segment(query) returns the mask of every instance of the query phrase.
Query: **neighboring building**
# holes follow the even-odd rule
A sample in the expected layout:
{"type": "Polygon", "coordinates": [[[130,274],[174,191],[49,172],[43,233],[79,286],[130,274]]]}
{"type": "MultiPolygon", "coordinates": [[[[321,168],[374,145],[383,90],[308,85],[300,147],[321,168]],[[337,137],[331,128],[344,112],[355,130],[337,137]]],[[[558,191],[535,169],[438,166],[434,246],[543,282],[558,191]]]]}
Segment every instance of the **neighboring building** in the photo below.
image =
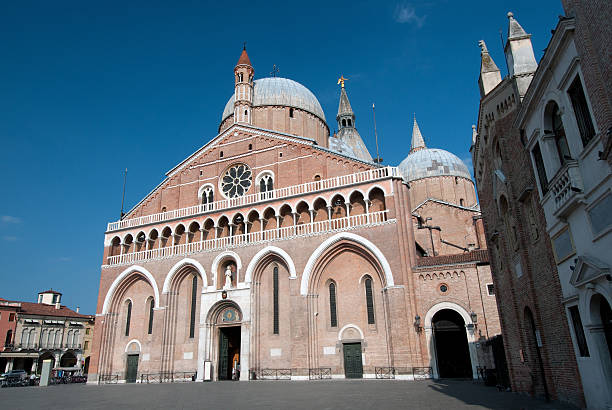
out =
{"type": "MultiPolygon", "coordinates": [[[[6,350],[10,350],[13,346],[15,335],[17,320],[17,313],[20,306],[19,302],[13,302],[0,298],[0,341],[2,342],[0,345],[0,353],[6,350]]],[[[0,355],[0,373],[3,372],[6,367],[7,360],[0,355]]]]}
{"type": "Polygon", "coordinates": [[[594,408],[612,408],[612,280],[610,269],[612,261],[612,181],[609,164],[599,158],[604,149],[605,129],[601,129],[594,117],[589,89],[585,87],[582,71],[583,63],[577,51],[575,39],[576,27],[574,18],[562,18],[558,25],[534,76],[513,125],[522,131],[527,149],[531,154],[532,166],[537,177],[533,195],[543,207],[547,233],[551,240],[561,286],[564,309],[572,331],[572,338],[587,405],[594,408]]]}
{"type": "MultiPolygon", "coordinates": [[[[539,66],[533,54],[530,37],[509,12],[509,31],[505,51],[510,74],[503,81],[483,42],[480,80],[481,99],[477,131],[473,139],[472,154],[481,205],[492,256],[494,277],[513,390],[548,396],[580,406],[607,408],[612,407],[612,279],[610,275],[612,240],[612,202],[610,168],[604,157],[611,111],[604,107],[609,103],[610,85],[593,91],[600,98],[607,93],[608,101],[592,100],[584,76],[584,62],[580,56],[577,38],[585,42],[585,34],[580,35],[574,17],[561,17],[539,66]]],[[[589,26],[583,21],[583,27],[597,44],[610,43],[604,32],[610,28],[608,22],[597,37],[597,27],[589,26]]],[[[591,55],[587,59],[589,72],[610,72],[610,60],[603,63],[606,67],[597,67],[599,59],[591,55]]],[[[612,7],[609,2],[600,2],[600,15],[609,17],[612,7]]]]}
{"type": "Polygon", "coordinates": [[[83,338],[82,358],[81,362],[83,369],[83,374],[88,374],[90,359],[91,357],[93,338],[95,323],[95,316],[90,316],[90,320],[83,326],[85,326],[83,338]]]}
{"type": "Polygon", "coordinates": [[[503,357],[494,358],[489,340],[500,331],[480,212],[469,171],[459,158],[443,150],[427,148],[415,119],[413,125],[411,152],[398,168],[375,164],[357,129],[342,77],[337,117],[338,133],[331,137],[320,103],[308,89],[293,80],[273,77],[254,80],[254,70],[245,49],[234,70],[234,93],[223,110],[219,134],[166,174],[167,178],[119,221],[107,225],[89,383],[114,379],[131,382],[145,378],[158,379],[182,372],[197,373],[197,381],[227,379],[239,370],[239,379],[279,377],[292,379],[362,377],[477,377],[477,367],[503,365],[503,357]]]}
{"type": "Polygon", "coordinates": [[[11,302],[19,306],[16,315],[16,326],[12,345],[0,353],[0,358],[5,364],[5,372],[14,369],[22,369],[32,373],[39,373],[42,365],[42,361],[46,359],[52,359],[54,369],[81,370],[83,354],[83,338],[86,329],[94,317],[81,314],[61,305],[62,294],[52,290],[38,293],[38,303],[22,302],[11,302]]]}
{"type": "Polygon", "coordinates": [[[598,138],[602,139],[603,148],[600,158],[612,166],[612,63],[610,57],[612,53],[612,24],[612,4],[607,0],[562,0],[566,15],[573,18],[575,27],[574,41],[580,61],[581,78],[587,91],[592,116],[598,130],[598,138]]]}

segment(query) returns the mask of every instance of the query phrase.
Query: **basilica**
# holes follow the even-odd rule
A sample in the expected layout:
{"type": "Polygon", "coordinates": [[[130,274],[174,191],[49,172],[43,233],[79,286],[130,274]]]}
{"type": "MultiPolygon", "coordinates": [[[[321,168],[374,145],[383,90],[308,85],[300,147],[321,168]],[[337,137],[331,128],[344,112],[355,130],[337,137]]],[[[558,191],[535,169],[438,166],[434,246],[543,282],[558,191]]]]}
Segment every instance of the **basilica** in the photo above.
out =
{"type": "MultiPolygon", "coordinates": [[[[95,329],[88,383],[286,379],[379,378],[411,379],[447,377],[477,378],[484,370],[505,367],[503,348],[498,356],[500,325],[480,210],[471,176],[464,162],[448,151],[428,147],[415,118],[410,145],[405,147],[406,157],[398,166],[385,166],[370,154],[358,130],[343,78],[339,82],[339,102],[334,135],[316,96],[300,83],[281,77],[258,78],[245,48],[234,69],[233,93],[223,109],[217,134],[167,173],[165,179],[118,221],[110,222],[106,230],[95,329]]],[[[233,85],[228,71],[228,90],[233,85]]]]}

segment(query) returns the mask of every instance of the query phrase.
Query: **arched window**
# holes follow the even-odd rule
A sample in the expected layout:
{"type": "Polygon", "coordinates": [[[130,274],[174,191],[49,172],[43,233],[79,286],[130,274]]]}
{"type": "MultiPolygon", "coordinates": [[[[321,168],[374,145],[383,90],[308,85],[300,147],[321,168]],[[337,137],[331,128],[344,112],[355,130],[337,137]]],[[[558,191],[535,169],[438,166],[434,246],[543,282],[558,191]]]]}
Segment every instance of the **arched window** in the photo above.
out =
{"type": "Polygon", "coordinates": [[[149,310],[148,329],[148,334],[152,334],[153,327],[154,309],[154,299],[152,298],[150,299],[149,310]]]}
{"type": "Polygon", "coordinates": [[[374,308],[373,303],[372,278],[366,276],[365,282],[365,286],[366,302],[367,312],[368,324],[375,324],[374,308]]]}
{"type": "Polygon", "coordinates": [[[125,336],[129,336],[130,328],[131,315],[132,307],[132,302],[128,300],[127,303],[126,319],[125,328],[125,336]]]}
{"type": "Polygon", "coordinates": [[[66,341],[66,347],[71,347],[73,343],[73,331],[69,329],[66,341]]]}
{"type": "Polygon", "coordinates": [[[27,347],[28,342],[29,338],[29,330],[27,329],[23,329],[22,334],[21,340],[21,344],[23,347],[27,347]]]}
{"type": "Polygon", "coordinates": [[[337,317],[336,294],[336,286],[333,282],[329,284],[329,293],[330,315],[330,326],[333,327],[337,327],[337,317]]]}
{"type": "Polygon", "coordinates": [[[269,173],[265,173],[258,178],[260,178],[259,183],[259,188],[261,193],[267,193],[267,194],[263,196],[267,198],[272,196],[271,192],[272,192],[274,188],[274,184],[273,175],[269,173]]]}
{"type": "Polygon", "coordinates": [[[274,308],[273,316],[274,314],[273,321],[273,334],[279,334],[279,289],[278,291],[279,283],[279,277],[278,266],[274,266],[273,271],[273,310],[274,308]]]}
{"type": "Polygon", "coordinates": [[[350,128],[352,125],[352,121],[351,119],[347,119],[347,124],[350,128]]]}
{"type": "Polygon", "coordinates": [[[213,187],[209,185],[201,189],[201,203],[204,205],[208,205],[213,203],[214,199],[214,194],[213,187]]]}
{"type": "Polygon", "coordinates": [[[294,109],[292,108],[290,108],[289,112],[289,116],[290,118],[294,118],[294,109]]]}
{"type": "Polygon", "coordinates": [[[12,331],[13,330],[9,329],[6,334],[5,342],[5,346],[7,346],[11,344],[12,340],[12,331]]]}
{"type": "Polygon", "coordinates": [[[464,206],[464,199],[462,198],[460,198],[460,205],[463,206],[464,206]]]}
{"type": "Polygon", "coordinates": [[[342,123],[341,121],[343,127],[347,126],[346,125],[346,119],[342,119],[342,123]]]}
{"type": "Polygon", "coordinates": [[[195,332],[195,327],[197,296],[197,290],[198,284],[197,275],[194,275],[192,283],[191,307],[190,312],[190,338],[194,338],[195,332]]]}

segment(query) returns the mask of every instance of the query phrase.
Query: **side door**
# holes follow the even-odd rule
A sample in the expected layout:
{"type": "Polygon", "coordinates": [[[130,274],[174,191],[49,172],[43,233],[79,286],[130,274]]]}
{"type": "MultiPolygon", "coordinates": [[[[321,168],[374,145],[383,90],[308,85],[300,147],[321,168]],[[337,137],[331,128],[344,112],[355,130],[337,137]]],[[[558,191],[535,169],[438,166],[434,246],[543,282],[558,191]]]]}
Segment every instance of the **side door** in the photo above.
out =
{"type": "Polygon", "coordinates": [[[135,383],[137,378],[138,366],[139,355],[137,354],[135,355],[128,355],[127,358],[127,363],[126,382],[129,383],[135,383]]]}
{"type": "Polygon", "coordinates": [[[349,344],[343,344],[345,374],[346,378],[363,378],[362,356],[361,347],[361,343],[349,343],[349,344]]]}

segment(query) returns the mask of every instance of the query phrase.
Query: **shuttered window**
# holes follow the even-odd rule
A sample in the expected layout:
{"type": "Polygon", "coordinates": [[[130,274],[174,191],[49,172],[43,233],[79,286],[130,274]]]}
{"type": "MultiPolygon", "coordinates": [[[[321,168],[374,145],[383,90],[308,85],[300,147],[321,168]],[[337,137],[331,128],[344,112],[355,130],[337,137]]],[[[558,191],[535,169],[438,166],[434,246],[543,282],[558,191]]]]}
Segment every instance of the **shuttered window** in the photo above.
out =
{"type": "Polygon", "coordinates": [[[130,328],[131,314],[132,306],[132,302],[128,300],[127,305],[126,325],[125,328],[125,336],[129,336],[130,328]]]}
{"type": "Polygon", "coordinates": [[[595,135],[595,132],[587,102],[580,79],[577,75],[568,91],[576,119],[583,145],[585,147],[595,135]]]}
{"type": "Polygon", "coordinates": [[[371,278],[366,278],[365,282],[366,300],[367,312],[368,320],[368,324],[375,324],[374,310],[373,303],[372,282],[371,278]]]}
{"type": "Polygon", "coordinates": [[[148,334],[152,334],[153,326],[154,306],[154,300],[152,297],[150,301],[149,312],[148,330],[148,334]]]}
{"type": "Polygon", "coordinates": [[[274,310],[273,315],[274,313],[273,322],[273,334],[279,334],[279,294],[278,296],[279,291],[278,287],[279,283],[278,272],[278,267],[275,266],[273,272],[273,305],[274,310]]]}
{"type": "Polygon", "coordinates": [[[196,307],[197,299],[197,276],[193,276],[192,287],[191,304],[190,319],[190,338],[194,338],[195,332],[196,307]]]}
{"type": "Polygon", "coordinates": [[[329,292],[330,314],[330,323],[331,327],[337,327],[337,321],[336,298],[336,287],[335,283],[330,283],[329,288],[329,292]]]}

